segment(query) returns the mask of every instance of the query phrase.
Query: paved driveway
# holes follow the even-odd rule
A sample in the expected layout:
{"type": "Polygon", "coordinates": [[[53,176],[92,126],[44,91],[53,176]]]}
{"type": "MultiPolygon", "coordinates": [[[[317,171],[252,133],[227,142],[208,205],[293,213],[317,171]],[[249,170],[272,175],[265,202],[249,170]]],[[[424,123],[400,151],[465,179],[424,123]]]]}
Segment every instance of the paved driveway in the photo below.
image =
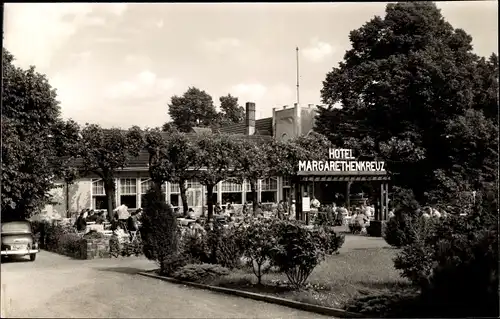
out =
{"type": "Polygon", "coordinates": [[[155,264],[141,258],[100,259],[85,261],[77,260],[44,251],[42,251],[35,262],[23,261],[2,263],[1,272],[1,317],[24,317],[81,318],[90,317],[113,318],[325,318],[319,315],[258,301],[225,295],[165,282],[137,275],[139,271],[156,268],[155,264]]]}

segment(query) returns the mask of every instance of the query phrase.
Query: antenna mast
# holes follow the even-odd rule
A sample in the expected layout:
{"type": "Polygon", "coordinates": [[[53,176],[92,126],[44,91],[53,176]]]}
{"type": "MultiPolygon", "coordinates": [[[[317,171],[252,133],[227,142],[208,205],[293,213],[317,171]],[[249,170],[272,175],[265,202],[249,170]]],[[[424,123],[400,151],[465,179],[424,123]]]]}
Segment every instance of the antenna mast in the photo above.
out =
{"type": "Polygon", "coordinates": [[[297,103],[299,106],[300,101],[299,96],[299,49],[300,48],[296,47],[296,76],[297,98],[297,103]]]}

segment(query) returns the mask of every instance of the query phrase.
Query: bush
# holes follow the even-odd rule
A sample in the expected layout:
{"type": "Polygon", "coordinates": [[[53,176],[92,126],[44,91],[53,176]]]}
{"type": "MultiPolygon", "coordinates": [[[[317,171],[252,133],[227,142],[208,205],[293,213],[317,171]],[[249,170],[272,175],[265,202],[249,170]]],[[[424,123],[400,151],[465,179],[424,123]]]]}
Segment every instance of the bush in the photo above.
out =
{"type": "Polygon", "coordinates": [[[62,234],[58,241],[58,245],[55,252],[68,256],[77,258],[81,258],[82,239],[79,235],[71,233],[62,234]]]}
{"type": "Polygon", "coordinates": [[[243,241],[244,256],[248,259],[248,263],[258,280],[258,284],[261,284],[262,276],[271,268],[271,256],[273,249],[277,243],[277,239],[275,235],[275,224],[265,221],[253,220],[243,232],[243,241]]]}
{"type": "Polygon", "coordinates": [[[281,271],[285,273],[290,283],[297,288],[301,288],[305,283],[307,279],[314,269],[323,259],[326,253],[326,248],[322,246],[322,242],[314,231],[309,229],[298,223],[286,221],[277,224],[276,229],[277,242],[275,246],[272,250],[272,265],[278,267],[281,271]]]}
{"type": "Polygon", "coordinates": [[[107,237],[102,233],[99,232],[95,230],[91,230],[82,237],[85,239],[102,239],[107,237]]]}
{"type": "Polygon", "coordinates": [[[215,278],[227,275],[230,273],[228,269],[219,265],[209,264],[189,264],[180,268],[174,272],[173,277],[180,280],[194,282],[199,283],[203,283],[215,278]]]}
{"type": "Polygon", "coordinates": [[[141,231],[141,235],[144,255],[150,260],[156,261],[160,267],[161,271],[164,272],[163,267],[169,263],[166,263],[168,257],[178,252],[178,233],[177,222],[172,207],[166,204],[164,195],[158,185],[154,184],[145,196],[145,203],[141,231]]]}
{"type": "Polygon", "coordinates": [[[329,226],[324,226],[322,227],[318,227],[313,230],[313,234],[319,246],[323,249],[325,254],[328,255],[338,254],[338,250],[342,247],[345,242],[345,235],[343,234],[336,233],[333,227],[329,226]]]}
{"type": "Polygon", "coordinates": [[[209,263],[213,264],[217,264],[230,269],[238,268],[241,264],[241,260],[244,251],[242,243],[242,232],[240,228],[225,228],[215,223],[213,229],[207,232],[207,246],[209,254],[209,263]]]}
{"type": "Polygon", "coordinates": [[[422,287],[424,301],[429,304],[432,312],[440,316],[453,317],[498,317],[499,302],[498,287],[498,226],[492,224],[489,228],[476,224],[476,219],[481,216],[470,216],[465,218],[455,217],[439,226],[432,240],[434,266],[428,284],[422,287]]]}
{"type": "Polygon", "coordinates": [[[476,213],[465,217],[451,216],[440,220],[429,228],[427,233],[421,231],[422,237],[412,237],[412,243],[404,247],[395,260],[395,268],[401,270],[403,276],[409,279],[421,289],[421,307],[427,312],[421,316],[431,315],[445,317],[498,317],[498,227],[494,224],[485,224],[481,214],[476,213]]]}
{"type": "Polygon", "coordinates": [[[178,252],[176,252],[172,254],[163,259],[163,260],[160,266],[160,274],[166,276],[171,276],[178,270],[189,263],[189,259],[184,255],[178,252]]]}

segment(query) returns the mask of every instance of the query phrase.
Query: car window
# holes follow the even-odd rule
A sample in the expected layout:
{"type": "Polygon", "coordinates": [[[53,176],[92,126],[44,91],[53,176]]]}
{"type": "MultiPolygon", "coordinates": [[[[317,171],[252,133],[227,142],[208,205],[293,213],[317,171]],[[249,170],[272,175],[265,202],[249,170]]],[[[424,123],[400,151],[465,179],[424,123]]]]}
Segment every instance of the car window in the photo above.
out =
{"type": "Polygon", "coordinates": [[[1,232],[4,233],[31,233],[31,226],[29,223],[25,222],[10,222],[8,223],[3,223],[1,226],[1,232]]]}

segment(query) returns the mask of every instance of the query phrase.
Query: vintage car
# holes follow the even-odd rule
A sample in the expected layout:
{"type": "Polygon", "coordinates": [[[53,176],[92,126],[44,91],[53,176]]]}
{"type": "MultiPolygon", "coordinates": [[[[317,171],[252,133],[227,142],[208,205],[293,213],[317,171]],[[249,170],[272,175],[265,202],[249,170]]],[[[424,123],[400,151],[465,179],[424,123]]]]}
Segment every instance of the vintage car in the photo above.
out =
{"type": "Polygon", "coordinates": [[[36,255],[39,251],[38,243],[37,242],[32,231],[31,223],[28,221],[13,221],[11,222],[5,222],[1,224],[1,255],[2,259],[15,256],[20,257],[29,256],[31,261],[35,261],[36,255]]]}

